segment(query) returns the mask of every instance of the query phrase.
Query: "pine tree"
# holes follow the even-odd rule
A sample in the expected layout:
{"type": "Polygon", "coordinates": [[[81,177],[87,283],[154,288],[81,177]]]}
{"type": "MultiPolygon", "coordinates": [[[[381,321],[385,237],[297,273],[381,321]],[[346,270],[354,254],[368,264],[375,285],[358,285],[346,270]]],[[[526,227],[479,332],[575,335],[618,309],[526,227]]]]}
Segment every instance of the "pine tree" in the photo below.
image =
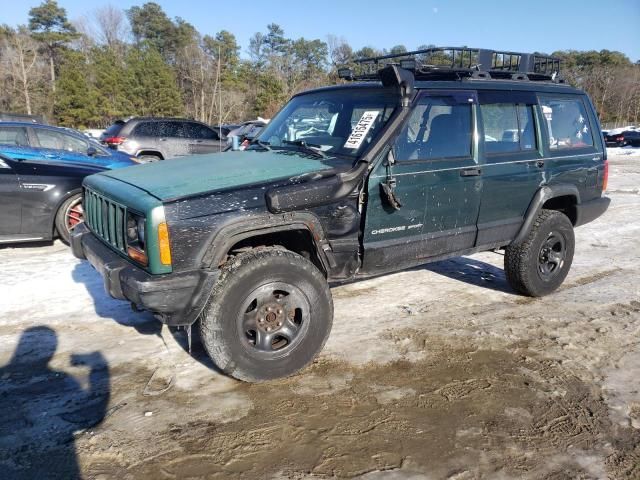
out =
{"type": "Polygon", "coordinates": [[[56,99],[54,106],[54,115],[60,125],[80,128],[95,124],[99,120],[98,109],[98,97],[95,88],[88,80],[86,73],[89,69],[84,56],[76,51],[69,50],[63,54],[58,77],[56,99]]]}

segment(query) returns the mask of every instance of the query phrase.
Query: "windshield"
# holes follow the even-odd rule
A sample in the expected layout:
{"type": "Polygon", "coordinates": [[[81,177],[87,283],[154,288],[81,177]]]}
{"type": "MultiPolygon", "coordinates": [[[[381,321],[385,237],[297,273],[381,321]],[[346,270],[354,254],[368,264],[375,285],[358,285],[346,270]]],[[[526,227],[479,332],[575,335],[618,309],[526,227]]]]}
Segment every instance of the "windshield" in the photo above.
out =
{"type": "Polygon", "coordinates": [[[387,122],[398,103],[398,96],[389,90],[368,88],[359,90],[350,88],[348,89],[322,91],[293,97],[288,103],[264,129],[257,140],[273,149],[288,149],[293,150],[309,147],[329,155],[357,157],[371,142],[387,122]]]}

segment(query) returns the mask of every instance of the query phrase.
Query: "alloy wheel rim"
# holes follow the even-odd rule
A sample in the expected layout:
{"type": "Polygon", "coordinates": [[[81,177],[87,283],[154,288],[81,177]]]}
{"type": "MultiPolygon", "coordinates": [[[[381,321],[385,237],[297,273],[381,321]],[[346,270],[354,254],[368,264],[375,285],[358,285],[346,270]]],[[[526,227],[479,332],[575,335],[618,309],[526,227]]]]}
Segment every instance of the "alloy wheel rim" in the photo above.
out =
{"type": "Polygon", "coordinates": [[[65,225],[69,233],[75,226],[84,221],[84,211],[82,205],[81,199],[75,199],[67,208],[65,212],[65,225]]]}

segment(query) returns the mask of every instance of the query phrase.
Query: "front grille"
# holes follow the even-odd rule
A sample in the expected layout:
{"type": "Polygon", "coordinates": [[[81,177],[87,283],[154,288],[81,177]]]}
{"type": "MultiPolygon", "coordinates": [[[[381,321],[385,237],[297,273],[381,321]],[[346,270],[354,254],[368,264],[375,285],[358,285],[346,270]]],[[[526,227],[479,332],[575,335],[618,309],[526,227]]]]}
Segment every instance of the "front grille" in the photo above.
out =
{"type": "Polygon", "coordinates": [[[92,232],[98,236],[114,248],[122,252],[126,252],[126,223],[127,213],[125,207],[86,187],[84,189],[84,204],[83,204],[85,220],[92,232]]]}

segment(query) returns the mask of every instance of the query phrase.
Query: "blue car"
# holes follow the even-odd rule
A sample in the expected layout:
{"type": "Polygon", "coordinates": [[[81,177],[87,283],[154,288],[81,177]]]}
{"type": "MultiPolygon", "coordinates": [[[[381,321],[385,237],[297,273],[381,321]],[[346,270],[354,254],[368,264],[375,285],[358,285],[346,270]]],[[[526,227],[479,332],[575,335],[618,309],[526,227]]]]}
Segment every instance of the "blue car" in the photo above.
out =
{"type": "Polygon", "coordinates": [[[125,167],[138,164],[135,158],[124,153],[103,147],[96,142],[81,134],[68,129],[27,122],[0,122],[0,153],[12,159],[35,161],[42,160],[66,163],[81,163],[110,169],[125,167]]]}

